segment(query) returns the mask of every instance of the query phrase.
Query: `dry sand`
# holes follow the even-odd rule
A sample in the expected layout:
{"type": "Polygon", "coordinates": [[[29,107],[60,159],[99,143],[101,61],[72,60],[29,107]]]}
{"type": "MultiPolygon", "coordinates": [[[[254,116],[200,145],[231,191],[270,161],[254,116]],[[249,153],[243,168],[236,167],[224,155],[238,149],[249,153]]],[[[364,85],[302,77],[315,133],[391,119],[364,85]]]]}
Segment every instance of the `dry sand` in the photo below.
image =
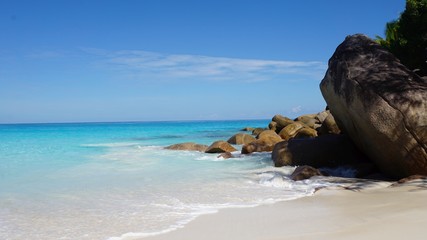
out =
{"type": "Polygon", "coordinates": [[[423,180],[417,180],[394,187],[383,186],[379,188],[369,189],[363,186],[354,186],[349,189],[323,189],[317,192],[314,196],[252,208],[224,209],[215,214],[201,216],[181,229],[165,234],[147,238],[144,240],[229,240],[273,240],[296,239],[395,239],[427,239],[427,182],[423,180]]]}

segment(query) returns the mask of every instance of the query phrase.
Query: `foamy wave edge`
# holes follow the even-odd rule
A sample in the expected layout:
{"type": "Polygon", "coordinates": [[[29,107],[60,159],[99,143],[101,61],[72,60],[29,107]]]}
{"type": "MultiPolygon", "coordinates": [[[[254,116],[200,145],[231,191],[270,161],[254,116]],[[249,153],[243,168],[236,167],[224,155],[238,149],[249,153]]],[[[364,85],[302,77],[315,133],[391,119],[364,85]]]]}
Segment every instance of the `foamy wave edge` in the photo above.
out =
{"type": "Polygon", "coordinates": [[[180,221],[174,225],[173,225],[166,229],[160,231],[154,232],[131,232],[125,233],[118,237],[110,237],[106,240],[132,240],[145,238],[149,237],[156,236],[172,232],[185,227],[186,225],[202,215],[213,214],[218,213],[221,209],[244,208],[251,208],[260,206],[273,204],[286,201],[290,201],[305,197],[314,195],[315,191],[314,189],[308,193],[298,196],[294,196],[282,199],[266,199],[257,203],[250,204],[244,205],[222,204],[208,208],[198,212],[193,213],[188,219],[180,221]]]}

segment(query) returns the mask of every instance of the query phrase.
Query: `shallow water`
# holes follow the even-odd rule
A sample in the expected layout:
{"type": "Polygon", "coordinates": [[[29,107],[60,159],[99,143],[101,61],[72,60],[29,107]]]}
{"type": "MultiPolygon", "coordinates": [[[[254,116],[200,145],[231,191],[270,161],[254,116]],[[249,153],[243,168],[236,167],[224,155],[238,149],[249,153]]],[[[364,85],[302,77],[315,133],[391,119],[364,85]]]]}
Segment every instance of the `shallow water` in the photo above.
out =
{"type": "Polygon", "coordinates": [[[288,179],[294,167],[274,168],[269,153],[259,153],[245,156],[236,152],[237,158],[227,159],[218,158],[216,154],[207,154],[198,152],[166,150],[162,147],[172,144],[191,141],[208,145],[217,140],[226,140],[245,126],[264,127],[268,124],[267,120],[251,121],[158,122],[140,123],[36,124],[14,125],[0,125],[0,239],[130,239],[135,236],[142,237],[166,232],[181,227],[199,215],[215,212],[222,208],[235,207],[249,207],[311,195],[317,187],[331,184],[321,179],[297,182],[288,179]]]}

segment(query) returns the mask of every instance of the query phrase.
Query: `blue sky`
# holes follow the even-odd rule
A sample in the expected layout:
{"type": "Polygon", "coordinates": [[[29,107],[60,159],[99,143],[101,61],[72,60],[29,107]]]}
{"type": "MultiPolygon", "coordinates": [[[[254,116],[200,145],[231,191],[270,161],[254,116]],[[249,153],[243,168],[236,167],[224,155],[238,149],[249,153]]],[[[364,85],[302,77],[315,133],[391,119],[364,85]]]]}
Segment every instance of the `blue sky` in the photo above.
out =
{"type": "Polygon", "coordinates": [[[357,1],[315,0],[296,1],[280,0],[242,1],[238,0],[192,1],[155,0],[89,1],[70,0],[42,1],[0,0],[0,123],[122,121],[193,120],[238,119],[267,119],[278,113],[294,117],[301,114],[319,112],[326,106],[319,89],[319,84],[327,68],[327,62],[337,46],[348,34],[363,33],[371,37],[383,35],[385,23],[398,17],[404,9],[405,0],[361,0],[357,1]]]}

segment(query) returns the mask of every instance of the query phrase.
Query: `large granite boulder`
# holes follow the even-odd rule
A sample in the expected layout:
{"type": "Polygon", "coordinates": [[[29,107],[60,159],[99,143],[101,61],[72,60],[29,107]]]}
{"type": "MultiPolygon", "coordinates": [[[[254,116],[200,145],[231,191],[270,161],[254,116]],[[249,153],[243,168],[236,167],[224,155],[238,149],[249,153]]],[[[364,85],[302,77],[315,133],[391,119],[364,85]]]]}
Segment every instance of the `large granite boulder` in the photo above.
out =
{"type": "Polygon", "coordinates": [[[320,85],[321,91],[340,129],[351,137],[354,143],[373,160],[382,172],[394,177],[403,177],[415,174],[427,174],[427,81],[406,68],[390,53],[375,42],[363,35],[354,35],[346,38],[344,42],[339,46],[329,61],[329,67],[325,76],[320,85]]]}
{"type": "Polygon", "coordinates": [[[217,141],[213,143],[206,149],[205,153],[216,153],[233,152],[238,150],[236,149],[227,142],[223,141],[217,141]]]}
{"type": "Polygon", "coordinates": [[[367,160],[365,156],[358,150],[347,136],[343,135],[324,135],[314,138],[294,138],[288,141],[284,141],[276,144],[272,153],[272,158],[276,167],[287,166],[295,166],[308,165],[316,168],[323,167],[335,167],[363,162],[367,160]]]}
{"type": "Polygon", "coordinates": [[[248,134],[247,134],[240,133],[236,134],[226,141],[231,144],[235,144],[240,145],[247,144],[256,140],[256,138],[248,134]]]}
{"type": "Polygon", "coordinates": [[[186,143],[182,143],[171,145],[164,148],[166,149],[173,150],[177,150],[194,151],[205,152],[208,147],[207,145],[204,145],[191,142],[187,142],[186,143]]]}

